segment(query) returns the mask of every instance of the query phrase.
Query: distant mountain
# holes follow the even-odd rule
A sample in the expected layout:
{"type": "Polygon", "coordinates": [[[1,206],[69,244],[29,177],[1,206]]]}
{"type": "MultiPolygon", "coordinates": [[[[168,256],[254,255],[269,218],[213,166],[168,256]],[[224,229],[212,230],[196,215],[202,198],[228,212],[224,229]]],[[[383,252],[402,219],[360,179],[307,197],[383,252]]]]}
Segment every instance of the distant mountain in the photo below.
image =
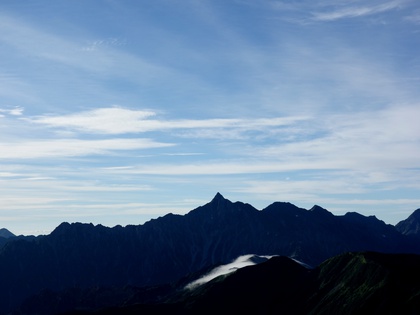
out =
{"type": "Polygon", "coordinates": [[[356,213],[349,213],[343,216],[335,216],[317,205],[308,211],[288,203],[277,202],[260,211],[247,204],[239,202],[232,203],[218,193],[211,202],[194,210],[183,216],[169,214],[141,225],[109,228],[99,225],[75,223],[62,223],[50,235],[29,240],[19,239],[4,245],[0,250],[0,296],[9,298],[0,299],[0,312],[15,309],[27,298],[44,290],[60,291],[77,288],[83,291],[95,287],[99,288],[131,286],[135,287],[154,286],[177,281],[186,275],[220,264],[228,263],[240,256],[248,254],[289,256],[314,266],[329,258],[345,252],[374,251],[389,253],[420,253],[420,242],[399,232],[394,226],[388,225],[374,217],[366,217],[356,213]]]}
{"type": "Polygon", "coordinates": [[[0,237],[7,238],[15,237],[15,235],[6,229],[5,228],[1,228],[0,231],[0,237]]]}
{"type": "Polygon", "coordinates": [[[396,225],[396,229],[401,233],[405,235],[411,235],[415,236],[420,237],[420,209],[417,209],[414,213],[410,215],[407,219],[400,222],[396,225]]]}
{"type": "Polygon", "coordinates": [[[15,235],[6,229],[5,228],[1,228],[0,231],[0,249],[5,244],[11,239],[15,237],[15,235]]]}
{"type": "MultiPolygon", "coordinates": [[[[77,310],[68,311],[66,315],[85,314],[107,315],[114,314],[266,314],[320,315],[339,314],[399,314],[420,314],[420,256],[404,254],[385,254],[370,252],[362,253],[345,253],[329,259],[314,269],[307,268],[287,257],[277,256],[259,264],[241,268],[229,274],[218,277],[203,285],[190,289],[172,287],[169,291],[168,286],[141,291],[137,290],[137,298],[111,308],[93,309],[77,310]],[[151,294],[164,294],[160,300],[150,300],[151,294]]],[[[86,301],[94,301],[108,296],[109,292],[99,292],[95,295],[90,295],[86,301]]],[[[51,304],[51,300],[44,296],[38,315],[45,305],[51,304]]],[[[125,288],[122,292],[133,291],[133,288],[125,288]]],[[[64,301],[66,296],[61,296],[57,301],[64,301]]],[[[133,296],[132,292],[127,292],[133,296]]]]}

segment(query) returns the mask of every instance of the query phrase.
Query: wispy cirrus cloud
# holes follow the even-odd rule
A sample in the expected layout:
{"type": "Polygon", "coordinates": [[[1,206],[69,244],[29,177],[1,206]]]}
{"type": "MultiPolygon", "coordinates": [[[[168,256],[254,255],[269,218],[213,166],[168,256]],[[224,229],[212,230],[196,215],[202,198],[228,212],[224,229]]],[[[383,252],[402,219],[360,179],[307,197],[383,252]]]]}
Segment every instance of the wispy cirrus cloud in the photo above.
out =
{"type": "Polygon", "coordinates": [[[401,8],[406,1],[398,1],[391,1],[375,5],[366,5],[366,4],[358,6],[348,6],[329,11],[324,12],[320,11],[313,13],[313,20],[320,21],[333,21],[341,19],[350,18],[354,18],[373,15],[401,8]]]}
{"type": "Polygon", "coordinates": [[[0,108],[0,117],[4,117],[4,115],[20,116],[24,113],[23,112],[24,109],[20,107],[15,107],[11,108],[0,108]]]}
{"type": "Polygon", "coordinates": [[[101,108],[73,114],[56,116],[50,115],[31,118],[27,119],[29,122],[55,128],[75,130],[81,132],[100,134],[114,134],[139,133],[157,131],[165,131],[175,129],[217,129],[221,128],[249,130],[255,130],[277,126],[285,126],[293,124],[298,121],[305,120],[309,117],[302,116],[288,117],[260,118],[253,119],[231,118],[195,119],[167,119],[163,118],[155,119],[150,119],[158,114],[149,110],[134,110],[118,107],[111,107],[109,108],[101,108]]]}
{"type": "Polygon", "coordinates": [[[413,12],[405,17],[405,20],[409,22],[413,23],[417,25],[420,25],[420,10],[417,10],[413,12]]]}
{"type": "Polygon", "coordinates": [[[92,140],[76,139],[62,139],[30,140],[14,143],[0,142],[0,159],[29,159],[44,158],[67,157],[94,155],[108,155],[116,151],[135,150],[166,147],[174,145],[170,143],[159,142],[148,139],[133,139],[115,138],[113,139],[92,140]]]}
{"type": "Polygon", "coordinates": [[[0,28],[2,31],[0,35],[0,40],[7,48],[11,48],[20,53],[29,53],[33,57],[37,57],[41,61],[60,64],[65,66],[92,73],[110,73],[121,76],[129,76],[135,72],[144,74],[149,73],[148,79],[157,74],[161,75],[168,74],[165,68],[147,61],[142,58],[114,48],[120,46],[123,41],[114,38],[101,40],[94,40],[87,46],[77,38],[71,37],[65,37],[32,25],[21,19],[9,16],[4,14],[0,14],[0,28]],[[104,50],[96,49],[86,49],[86,47],[96,48],[101,46],[109,48],[104,50]]]}
{"type": "Polygon", "coordinates": [[[258,138],[249,138],[246,148],[240,143],[231,151],[233,155],[220,161],[212,160],[206,160],[188,164],[139,166],[128,171],[140,174],[180,175],[184,174],[189,175],[259,173],[279,172],[289,170],[334,169],[370,170],[384,168],[389,169],[412,168],[420,167],[419,157],[420,129],[416,119],[420,114],[420,108],[416,105],[403,105],[399,104],[379,111],[369,111],[344,115],[336,114],[327,115],[321,119],[296,121],[281,135],[281,128],[279,133],[273,133],[272,128],[268,127],[264,130],[265,137],[270,137],[270,144],[261,143],[258,138]]]}
{"type": "MultiPolygon", "coordinates": [[[[207,86],[205,82],[193,74],[178,70],[170,64],[156,61],[142,53],[134,53],[125,44],[126,40],[112,37],[92,41],[92,34],[80,34],[73,29],[69,32],[61,33],[62,28],[58,27],[54,30],[46,28],[17,16],[9,15],[0,13],[0,42],[2,46],[0,53],[0,58],[8,58],[8,64],[4,68],[4,73],[0,77],[0,82],[5,89],[0,89],[0,95],[7,98],[11,104],[18,103],[24,106],[35,106],[49,108],[55,107],[72,108],[75,102],[66,97],[55,98],[60,94],[69,95],[73,94],[72,99],[81,97],[85,100],[92,97],[103,100],[111,98],[118,99],[124,98],[121,90],[126,86],[136,86],[138,90],[147,87],[145,95],[149,97],[153,92],[166,90],[168,94],[173,91],[179,92],[188,89],[205,90],[207,86]]],[[[137,95],[138,91],[129,91],[127,98],[137,95]]]]}
{"type": "Polygon", "coordinates": [[[31,159],[86,156],[94,155],[99,156],[108,156],[116,153],[120,154],[124,151],[138,152],[140,150],[146,150],[178,146],[182,148],[180,152],[169,152],[157,154],[161,156],[203,156],[201,141],[205,139],[212,139],[221,144],[229,140],[237,140],[242,141],[248,139],[253,142],[259,139],[282,136],[284,141],[299,135],[301,129],[300,124],[304,123],[310,118],[306,116],[291,116],[249,119],[245,118],[174,119],[169,119],[151,110],[135,110],[119,107],[106,107],[64,115],[43,115],[31,117],[22,115],[23,109],[13,109],[13,115],[4,118],[3,128],[5,133],[0,138],[0,159],[31,159]],[[198,142],[196,148],[187,148],[185,139],[194,139],[198,142]],[[138,134],[151,133],[148,138],[137,137],[132,139],[132,134],[138,134]],[[10,126],[15,126],[19,132],[13,132],[10,126]]]}

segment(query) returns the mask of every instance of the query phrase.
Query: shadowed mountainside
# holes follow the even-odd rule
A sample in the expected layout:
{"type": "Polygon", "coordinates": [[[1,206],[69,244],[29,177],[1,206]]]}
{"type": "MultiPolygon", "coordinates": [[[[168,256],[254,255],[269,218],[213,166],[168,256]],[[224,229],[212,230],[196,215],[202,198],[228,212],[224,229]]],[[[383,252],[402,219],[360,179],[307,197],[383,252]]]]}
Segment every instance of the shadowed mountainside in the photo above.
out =
{"type": "Polygon", "coordinates": [[[262,255],[280,255],[292,257],[314,266],[329,258],[344,252],[365,251],[375,251],[389,253],[420,253],[420,244],[412,238],[402,234],[393,226],[388,225],[374,217],[366,217],[356,213],[349,213],[343,216],[335,216],[318,205],[307,211],[288,203],[277,202],[260,211],[247,204],[239,202],[232,203],[218,193],[211,202],[194,210],[183,216],[170,214],[141,225],[109,228],[99,225],[75,223],[63,223],[49,235],[29,240],[21,239],[10,241],[0,248],[0,296],[5,297],[0,300],[0,311],[12,310],[19,306],[24,299],[43,290],[65,290],[69,288],[87,289],[93,287],[151,286],[176,281],[186,275],[218,264],[227,263],[239,256],[251,253],[262,255]]]}
{"type": "Polygon", "coordinates": [[[0,231],[0,248],[5,244],[11,239],[15,237],[15,235],[6,229],[5,228],[1,228],[0,231]]]}
{"type": "Polygon", "coordinates": [[[407,255],[383,254],[369,252],[365,253],[351,253],[343,254],[328,260],[313,270],[307,269],[288,258],[282,257],[275,257],[265,263],[241,269],[232,274],[208,284],[196,291],[188,294],[182,301],[182,307],[193,314],[205,312],[214,314],[221,313],[293,314],[417,314],[420,310],[420,256],[414,255],[407,255]]]}
{"type": "Polygon", "coordinates": [[[407,219],[400,222],[396,225],[396,229],[401,233],[405,235],[415,236],[420,238],[420,209],[418,209],[412,213],[407,219]]]}
{"type": "Polygon", "coordinates": [[[8,230],[4,228],[1,228],[0,231],[0,237],[8,239],[7,238],[15,237],[15,235],[8,230]]]}
{"type": "MultiPolygon", "coordinates": [[[[314,270],[304,267],[290,258],[278,256],[257,265],[245,267],[225,276],[221,276],[192,290],[174,287],[168,291],[169,286],[137,292],[137,298],[121,306],[92,311],[69,311],[66,315],[85,314],[186,314],[316,314],[420,314],[420,256],[404,254],[383,254],[371,252],[362,253],[346,253],[327,260],[314,270]],[[160,294],[167,294],[159,301],[146,299],[151,297],[151,291],[160,294]]],[[[44,305],[51,302],[47,299],[43,299],[44,305]]],[[[102,297],[108,296],[102,293],[102,297]]]]}

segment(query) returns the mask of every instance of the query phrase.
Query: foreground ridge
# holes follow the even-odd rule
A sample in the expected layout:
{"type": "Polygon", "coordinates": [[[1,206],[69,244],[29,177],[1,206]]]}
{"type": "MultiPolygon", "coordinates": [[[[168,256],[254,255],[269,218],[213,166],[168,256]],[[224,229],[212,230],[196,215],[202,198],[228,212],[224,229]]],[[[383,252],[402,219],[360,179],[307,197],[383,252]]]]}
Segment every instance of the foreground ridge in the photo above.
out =
{"type": "MultiPolygon", "coordinates": [[[[216,314],[238,313],[251,314],[397,314],[417,314],[420,310],[420,255],[396,254],[384,254],[372,252],[342,254],[327,260],[314,269],[308,268],[287,257],[277,256],[256,265],[244,267],[192,289],[183,289],[182,283],[145,289],[137,288],[124,289],[119,292],[127,297],[119,306],[97,310],[90,305],[84,304],[85,311],[69,310],[66,315],[77,314],[216,314]]],[[[49,307],[51,300],[60,301],[69,300],[72,293],[68,291],[52,299],[53,294],[40,296],[38,300],[32,301],[32,305],[27,304],[23,311],[27,314],[34,313],[34,302],[38,303],[37,313],[54,313],[49,307]]],[[[110,291],[103,290],[88,294],[86,301],[98,300],[99,296],[109,296],[110,291]]]]}

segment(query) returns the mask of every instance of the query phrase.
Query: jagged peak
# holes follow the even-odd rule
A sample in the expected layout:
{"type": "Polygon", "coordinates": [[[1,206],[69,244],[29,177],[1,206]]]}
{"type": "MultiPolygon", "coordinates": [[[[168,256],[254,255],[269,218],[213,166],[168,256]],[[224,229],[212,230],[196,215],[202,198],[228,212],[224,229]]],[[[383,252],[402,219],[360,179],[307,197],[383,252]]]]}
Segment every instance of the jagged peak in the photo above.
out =
{"type": "MultiPolygon", "coordinates": [[[[63,222],[52,231],[51,235],[56,235],[68,233],[70,231],[74,232],[76,231],[80,231],[80,229],[94,227],[93,223],[87,223],[75,222],[71,223],[67,222],[63,222]]],[[[97,227],[100,227],[102,225],[97,225],[97,227]]]]}
{"type": "Polygon", "coordinates": [[[214,197],[209,203],[209,205],[211,205],[214,207],[218,208],[222,207],[226,207],[227,204],[231,204],[232,202],[229,200],[223,197],[223,196],[221,193],[217,192],[217,193],[214,197]]]}
{"type": "Polygon", "coordinates": [[[234,213],[237,214],[242,212],[259,211],[249,204],[247,204],[239,201],[233,202],[228,199],[226,199],[223,195],[218,192],[210,202],[191,211],[187,214],[197,215],[199,214],[212,216],[216,214],[219,215],[230,214],[234,213]]]}
{"type": "Polygon", "coordinates": [[[220,192],[217,192],[215,196],[214,197],[211,202],[219,201],[222,200],[226,200],[220,192]]]}
{"type": "Polygon", "coordinates": [[[320,213],[332,215],[333,214],[326,209],[318,205],[314,205],[309,211],[316,213],[320,213]]]}

